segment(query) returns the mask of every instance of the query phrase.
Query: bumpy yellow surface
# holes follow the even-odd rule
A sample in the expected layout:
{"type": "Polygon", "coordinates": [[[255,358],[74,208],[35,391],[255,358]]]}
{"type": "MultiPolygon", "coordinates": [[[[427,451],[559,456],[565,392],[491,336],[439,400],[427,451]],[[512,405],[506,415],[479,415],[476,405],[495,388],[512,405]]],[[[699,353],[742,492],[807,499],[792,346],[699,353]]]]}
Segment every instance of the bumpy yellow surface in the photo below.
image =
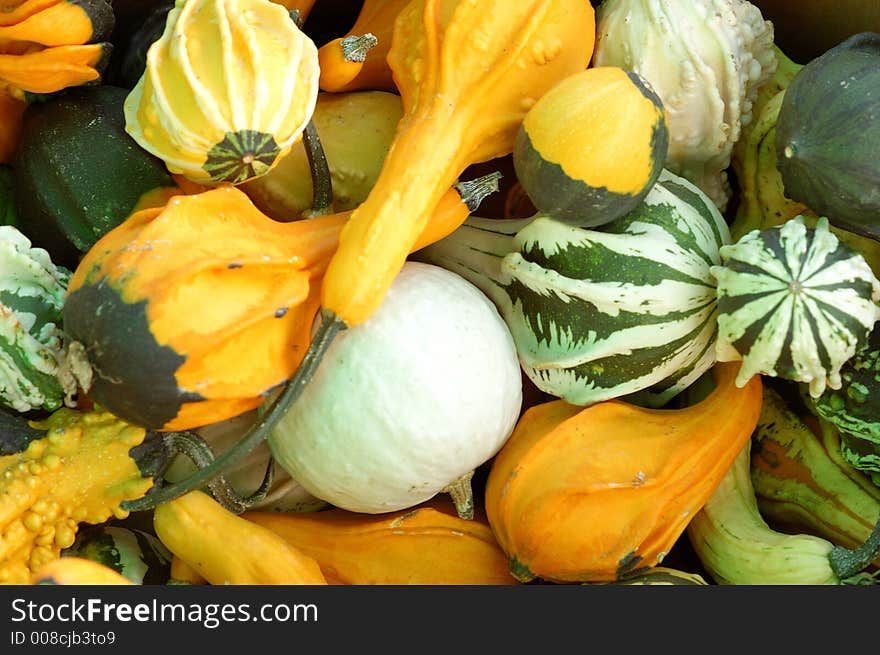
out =
{"type": "Polygon", "coordinates": [[[33,424],[36,428],[48,430],[45,437],[34,441],[21,453],[0,457],[0,584],[28,584],[36,570],[60,556],[60,551],[72,545],[80,523],[99,524],[113,517],[124,518],[129,513],[119,507],[122,501],[142,497],[152,485],[152,478],[142,476],[137,465],[129,455],[129,450],[143,441],[146,430],[126,423],[103,411],[82,412],[66,408],[57,411],[45,421],[33,424]]]}

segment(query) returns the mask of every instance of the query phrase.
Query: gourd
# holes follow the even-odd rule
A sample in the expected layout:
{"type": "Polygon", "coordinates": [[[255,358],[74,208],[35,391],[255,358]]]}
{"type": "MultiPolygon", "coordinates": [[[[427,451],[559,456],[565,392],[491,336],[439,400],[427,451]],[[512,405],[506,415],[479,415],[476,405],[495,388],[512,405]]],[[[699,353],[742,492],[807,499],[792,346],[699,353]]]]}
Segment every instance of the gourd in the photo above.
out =
{"type": "Polygon", "coordinates": [[[345,332],[332,343],[299,402],[287,409],[267,438],[275,460],[310,493],[339,508],[361,513],[382,513],[412,507],[446,491],[451,493],[460,515],[470,517],[474,512],[470,478],[476,468],[488,461],[508,438],[522,407],[522,381],[515,349],[509,331],[493,305],[478,289],[454,273],[426,264],[408,261],[398,275],[379,310],[367,321],[345,332]]]}
{"type": "Polygon", "coordinates": [[[450,269],[474,283],[495,302],[512,333],[523,371],[540,390],[579,406],[619,397],[654,407],[663,406],[714,364],[717,313],[715,281],[709,272],[712,265],[720,263],[719,249],[729,242],[728,226],[710,199],[690,182],[664,170],[642,202],[624,217],[592,229],[579,228],[539,213],[529,218],[505,220],[471,217],[447,238],[415,253],[414,258],[450,269]]]}
{"type": "Polygon", "coordinates": [[[113,569],[98,562],[88,559],[76,557],[66,557],[48,562],[35,571],[28,583],[36,585],[129,585],[136,584],[113,569]]]}
{"type": "Polygon", "coordinates": [[[229,186],[171,199],[165,207],[138,211],[106,235],[85,255],[70,281],[63,309],[64,326],[71,340],[81,344],[95,374],[88,395],[121,418],[150,429],[183,430],[223,420],[255,408],[296,369],[303,356],[318,303],[316,283],[336,244],[344,216],[336,215],[293,223],[279,223],[261,214],[241,191],[229,186]]]}
{"type": "Polygon", "coordinates": [[[827,387],[838,389],[841,385],[840,368],[865,344],[880,314],[880,284],[863,257],[841,242],[830,232],[826,218],[819,219],[814,229],[807,228],[802,218],[797,217],[779,226],[749,232],[736,243],[720,248],[722,264],[713,266],[710,273],[717,279],[719,332],[716,345],[718,361],[742,361],[737,384],[743,384],[752,376],[760,374],[806,383],[812,396],[817,398],[827,387]]]}
{"type": "Polygon", "coordinates": [[[646,81],[636,73],[612,66],[590,68],[567,77],[543,95],[527,113],[518,131],[512,155],[517,180],[540,213],[579,227],[590,227],[612,222],[637,206],[658,179],[667,156],[668,142],[668,125],[663,103],[646,81]]]}
{"type": "Polygon", "coordinates": [[[527,409],[492,464],[485,488],[485,506],[489,523],[508,559],[511,573],[523,583],[537,578],[561,582],[611,582],[639,574],[660,564],[691,520],[715,490],[742,447],[748,443],[759,416],[763,392],[759,377],[740,388],[735,385],[736,365],[717,364],[711,369],[716,388],[701,401],[680,409],[647,409],[615,399],[582,408],[556,399],[527,409]]]}
{"type": "Polygon", "coordinates": [[[328,347],[341,331],[364,322],[377,310],[412,250],[430,243],[425,229],[437,204],[468,166],[511,153],[517,128],[529,107],[560,79],[587,67],[593,47],[594,17],[592,6],[579,0],[526,1],[513,4],[499,0],[462,1],[456,0],[413,0],[397,15],[388,60],[405,109],[377,180],[366,200],[351,213],[321,283],[321,321],[300,367],[269,410],[259,429],[251,431],[221,457],[184,481],[162,490],[151,502],[175,497],[202,484],[263,440],[305,388],[328,347]]]}
{"type": "Polygon", "coordinates": [[[72,546],[61,553],[62,558],[75,557],[94,561],[116,571],[134,584],[165,584],[169,578],[170,572],[171,554],[155,536],[142,530],[104,524],[90,527],[80,530],[72,546]]]}
{"type": "Polygon", "coordinates": [[[878,239],[877,215],[880,211],[880,168],[876,156],[880,143],[880,129],[876,119],[880,103],[876,91],[880,83],[880,33],[864,32],[852,36],[808,63],[795,75],[787,89],[779,111],[776,138],[777,165],[782,178],[786,196],[804,203],[819,215],[827,217],[831,224],[873,239],[878,239]]]}
{"type": "Polygon", "coordinates": [[[354,23],[345,34],[329,41],[317,49],[320,68],[319,85],[323,91],[335,93],[363,90],[373,90],[396,92],[396,85],[386,58],[391,46],[395,19],[409,0],[364,0],[354,23]]]}
{"type": "Polygon", "coordinates": [[[80,524],[100,524],[111,518],[125,518],[130,513],[121,507],[122,502],[143,496],[153,486],[153,475],[165,457],[163,449],[143,429],[120,420],[108,412],[98,408],[87,413],[63,407],[32,426],[44,432],[44,437],[31,440],[23,451],[0,457],[0,503],[4,517],[0,542],[0,584],[27,584],[32,574],[45,564],[60,557],[61,551],[73,545],[80,524]]]}
{"type": "Polygon", "coordinates": [[[727,173],[734,145],[740,138],[741,130],[753,120],[752,106],[762,85],[772,78],[776,66],[773,24],[764,18],[758,6],[746,0],[694,0],[687,2],[667,0],[606,0],[597,9],[597,33],[593,65],[598,66],[618,66],[637,72],[650,83],[663,102],[669,121],[669,148],[665,168],[697,184],[723,212],[731,195],[727,173]]]}
{"type": "Polygon", "coordinates": [[[23,231],[36,245],[49,251],[55,261],[71,269],[75,268],[83,254],[111,229],[122,222],[142,200],[152,197],[152,205],[161,206],[170,195],[181,192],[166,170],[163,162],[139,147],[125,131],[123,109],[126,90],[108,84],[73,89],[40,103],[32,103],[24,115],[20,146],[12,162],[16,209],[23,231]]]}
{"type": "MultiPolygon", "coordinates": [[[[319,93],[312,119],[326,157],[332,186],[333,211],[352,210],[365,199],[376,180],[402,114],[402,104],[398,95],[381,91],[319,93]]],[[[243,183],[240,187],[261,211],[274,219],[287,221],[298,219],[314,205],[312,179],[307,152],[301,143],[297,143],[268,173],[243,183]]]]}
{"type": "Polygon", "coordinates": [[[746,443],[737,455],[718,486],[699,512],[694,515],[687,527],[687,535],[694,550],[709,575],[719,584],[746,585],[817,585],[859,583],[864,578],[861,574],[880,553],[880,522],[867,540],[855,550],[837,546],[824,538],[805,533],[789,534],[776,531],[769,527],[759,511],[750,477],[750,443],[746,443]]]}
{"type": "Polygon", "coordinates": [[[232,513],[207,494],[196,490],[156,507],[153,517],[153,524],[157,536],[169,550],[195,570],[210,584],[255,585],[273,584],[292,585],[323,585],[327,583],[316,561],[269,530],[232,513]]]}
{"type": "Polygon", "coordinates": [[[750,462],[750,475],[760,514],[773,527],[789,533],[805,532],[822,537],[838,545],[854,548],[868,539],[880,515],[880,490],[868,477],[842,457],[840,434],[833,423],[819,419],[812,428],[807,423],[813,416],[800,416],[776,390],[765,384],[765,394],[760,417],[754,433],[750,462]]]}
{"type": "Polygon", "coordinates": [[[69,87],[99,82],[111,50],[110,44],[104,41],[114,28],[115,18],[111,5],[105,0],[19,0],[4,8],[0,17],[0,123],[0,164],[9,163],[17,146],[23,114],[29,102],[28,94],[50,94],[69,87]]]}
{"type": "Polygon", "coordinates": [[[169,13],[163,35],[149,47],[145,71],[123,104],[127,132],[145,149],[164,160],[169,170],[201,184],[225,182],[236,184],[268,172],[301,136],[315,107],[318,90],[317,48],[281,5],[263,0],[178,0],[169,13]]]}
{"type": "Polygon", "coordinates": [[[54,264],[45,250],[32,247],[30,241],[14,226],[4,225],[0,227],[0,260],[4,273],[0,282],[0,404],[9,409],[24,413],[33,410],[53,411],[65,404],[73,407],[80,382],[87,384],[92,372],[70,343],[62,328],[61,313],[71,272],[54,264]]]}
{"type": "Polygon", "coordinates": [[[452,503],[435,499],[412,508],[374,515],[351,512],[339,508],[307,513],[248,511],[241,516],[274,532],[318,562],[330,584],[366,585],[509,585],[517,583],[507,570],[506,558],[481,512],[471,520],[458,517],[452,503]]]}
{"type": "Polygon", "coordinates": [[[172,556],[170,576],[167,584],[185,584],[198,585],[207,584],[207,582],[201,575],[185,562],[177,556],[172,556]]]}
{"type": "Polygon", "coordinates": [[[838,431],[840,442],[840,454],[849,465],[869,476],[875,485],[880,486],[880,426],[877,421],[877,413],[873,401],[877,397],[878,371],[880,367],[880,331],[872,330],[866,346],[860,349],[842,365],[840,372],[841,384],[839,389],[827,389],[817,397],[802,393],[806,406],[815,415],[838,431]]]}
{"type": "MultiPolygon", "coordinates": [[[[295,371],[304,357],[319,301],[319,282],[350,212],[287,223],[274,221],[257,210],[245,194],[231,184],[200,193],[172,198],[165,207],[139,211],[104,236],[84,257],[71,278],[62,313],[66,333],[83,348],[94,375],[87,393],[116,415],[138,425],[164,431],[184,430],[222,421],[256,408],[295,371]]],[[[450,187],[437,207],[427,232],[439,238],[451,231],[493,187],[494,175],[450,187]]]]}

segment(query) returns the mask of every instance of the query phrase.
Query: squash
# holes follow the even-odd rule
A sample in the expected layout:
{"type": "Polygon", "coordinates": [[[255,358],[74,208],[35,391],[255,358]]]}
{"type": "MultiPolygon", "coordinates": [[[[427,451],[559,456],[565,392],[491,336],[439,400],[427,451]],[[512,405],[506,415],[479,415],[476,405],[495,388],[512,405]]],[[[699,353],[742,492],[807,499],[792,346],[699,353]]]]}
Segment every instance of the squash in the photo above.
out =
{"type": "Polygon", "coordinates": [[[861,584],[865,578],[864,571],[880,553],[880,522],[862,545],[852,550],[836,545],[824,538],[805,533],[786,534],[770,528],[759,511],[750,477],[750,443],[746,442],[736,456],[713,493],[687,525],[687,535],[694,551],[710,576],[719,584],[746,585],[818,585],[861,584]]]}
{"type": "Polygon", "coordinates": [[[880,369],[880,330],[871,330],[867,345],[859,350],[843,364],[840,370],[841,385],[839,389],[827,389],[818,397],[802,394],[805,404],[813,414],[839,431],[840,453],[849,466],[868,475],[875,485],[880,486],[880,425],[874,401],[878,396],[878,373],[880,369]]]}
{"type": "Polygon", "coordinates": [[[73,407],[80,380],[87,384],[92,371],[70,349],[69,341],[61,326],[61,316],[70,272],[54,264],[45,250],[31,247],[31,242],[14,227],[3,224],[0,228],[0,259],[3,269],[3,282],[0,286],[0,405],[18,412],[37,410],[53,411],[65,404],[73,407]]]}
{"type": "Polygon", "coordinates": [[[776,390],[765,384],[765,394],[760,417],[753,438],[753,445],[750,457],[750,475],[760,514],[774,528],[790,533],[805,532],[822,537],[838,545],[854,548],[867,540],[880,516],[880,489],[865,475],[842,457],[840,433],[833,424],[825,420],[811,421],[812,415],[800,416],[776,390]],[[807,424],[814,423],[816,432],[807,424]]]}
{"type": "Polygon", "coordinates": [[[169,581],[168,579],[168,584],[183,584],[198,585],[207,584],[207,581],[196,571],[189,565],[177,556],[172,556],[169,581]]]}
{"type": "Polygon", "coordinates": [[[15,0],[11,6],[5,6],[0,19],[0,43],[14,41],[36,43],[45,46],[59,46],[85,44],[100,41],[108,37],[115,24],[115,17],[111,3],[107,0],[15,0]]]}
{"type": "Polygon", "coordinates": [[[537,578],[558,582],[611,582],[633,576],[659,564],[712,493],[750,437],[760,412],[763,388],[757,377],[742,388],[735,386],[736,366],[728,363],[711,368],[716,387],[704,400],[681,409],[646,409],[614,399],[582,408],[557,399],[528,408],[492,464],[485,489],[485,506],[489,523],[508,559],[512,574],[523,583],[537,578]]]}
{"type": "MultiPolygon", "coordinates": [[[[352,210],[364,200],[375,182],[403,111],[400,96],[382,91],[362,91],[346,93],[319,93],[312,119],[328,163],[332,186],[333,210],[338,212],[352,210]]],[[[239,185],[261,211],[274,219],[286,221],[298,219],[313,206],[312,178],[307,153],[302,143],[297,143],[269,172],[239,185]]]]}
{"type": "Polygon", "coordinates": [[[293,223],[278,223],[261,214],[242,192],[230,186],[171,199],[165,207],[139,211],[108,233],[87,253],[71,279],[63,309],[64,328],[72,340],[81,344],[95,373],[88,395],[123,419],[150,429],[183,430],[220,421],[255,408],[296,369],[303,356],[317,306],[316,282],[336,244],[344,214],[293,223]]]}
{"type": "Polygon", "coordinates": [[[775,144],[778,168],[782,178],[786,196],[801,202],[836,226],[873,239],[880,237],[877,216],[880,211],[880,166],[876,154],[880,146],[880,124],[877,119],[880,102],[876,93],[880,84],[880,33],[864,32],[852,36],[808,63],[795,75],[787,89],[779,111],[775,144]]]}
{"type": "Polygon", "coordinates": [[[275,532],[289,543],[315,559],[330,584],[367,585],[513,585],[517,581],[509,574],[505,557],[481,512],[472,519],[459,518],[452,503],[436,499],[413,508],[374,515],[351,512],[337,508],[311,513],[245,512],[242,517],[275,532]]]}
{"type": "Polygon", "coordinates": [[[470,477],[476,468],[488,461],[507,439],[521,410],[522,382],[514,345],[509,331],[493,305],[478,289],[454,273],[427,264],[408,262],[397,276],[383,304],[370,320],[341,334],[330,347],[299,402],[287,409],[267,438],[275,460],[310,493],[339,508],[362,513],[382,513],[411,507],[449,490],[462,517],[474,514],[470,477]]]}
{"type": "Polygon", "coordinates": [[[592,227],[612,222],[637,206],[660,176],[668,150],[668,122],[663,104],[648,82],[636,73],[612,66],[590,68],[566,78],[541,97],[528,111],[517,134],[513,152],[513,161],[517,179],[538,211],[555,219],[580,227],[592,227]]]}
{"type": "Polygon", "coordinates": [[[26,584],[34,572],[47,563],[60,557],[61,551],[73,545],[80,524],[100,524],[111,518],[125,518],[130,513],[120,506],[123,501],[141,497],[153,486],[153,476],[164,458],[164,451],[143,429],[125,422],[101,409],[85,412],[62,407],[44,420],[31,424],[45,434],[42,438],[31,440],[23,451],[0,457],[0,499],[4,520],[0,534],[0,584],[26,584]]]}
{"type": "Polygon", "coordinates": [[[211,584],[252,585],[278,584],[285,585],[323,585],[327,583],[316,561],[287,542],[273,532],[228,511],[210,496],[200,491],[193,491],[154,509],[153,523],[156,534],[165,546],[211,584]]]}
{"type": "Polygon", "coordinates": [[[722,264],[713,266],[710,273],[717,279],[719,332],[716,346],[718,361],[742,361],[737,383],[741,385],[753,376],[760,374],[806,383],[812,396],[817,398],[827,387],[838,389],[841,385],[840,368],[865,344],[880,314],[880,284],[863,257],[837,239],[829,230],[827,219],[820,218],[814,229],[807,228],[802,218],[796,217],[780,226],[749,232],[736,243],[720,248],[722,264]]]}
{"type": "Polygon", "coordinates": [[[106,41],[115,26],[115,17],[111,3],[105,0],[17,0],[0,11],[0,95],[9,93],[20,100],[24,100],[23,93],[45,94],[56,92],[68,87],[99,81],[112,48],[106,41]]]}
{"type": "MultiPolygon", "coordinates": [[[[157,430],[184,430],[222,421],[256,408],[296,370],[303,358],[318,305],[319,282],[350,212],[288,223],[276,222],[258,211],[243,192],[230,185],[197,194],[173,197],[164,208],[140,210],[107,234],[85,255],[70,281],[62,313],[65,330],[72,340],[82,345],[94,374],[88,395],[127,421],[157,430]]],[[[478,179],[447,190],[426,232],[440,238],[460,223],[489,187],[478,179]]]]}
{"type": "Polygon", "coordinates": [[[170,194],[181,192],[166,170],[163,162],[139,147],[125,131],[123,109],[127,90],[107,85],[75,88],[39,103],[32,103],[25,112],[21,135],[21,144],[12,161],[16,210],[24,233],[39,247],[46,249],[57,263],[71,269],[75,268],[83,254],[111,229],[122,222],[144,198],[159,191],[160,195],[153,204],[162,205],[170,194]]]}
{"type": "Polygon", "coordinates": [[[709,266],[720,263],[719,249],[730,241],[727,226],[713,202],[693,184],[664,170],[643,201],[623,218],[593,229],[579,228],[539,213],[530,218],[505,220],[471,217],[447,238],[417,252],[413,258],[450,269],[474,283],[495,302],[512,333],[523,370],[538,389],[578,406],[619,397],[653,407],[661,407],[710,368],[715,360],[714,344],[717,332],[716,288],[709,266]]]}
{"type": "Polygon", "coordinates": [[[345,34],[329,41],[317,49],[320,67],[319,86],[323,91],[336,93],[363,90],[375,90],[393,92],[397,90],[387,58],[392,43],[394,20],[409,0],[364,0],[354,23],[345,34]]]}
{"type": "Polygon", "coordinates": [[[127,528],[117,525],[102,524],[79,531],[72,546],[61,553],[62,558],[75,557],[94,561],[115,571],[135,584],[165,584],[170,575],[171,554],[155,536],[143,530],[127,528]]]}
{"type": "Polygon", "coordinates": [[[28,583],[36,585],[86,585],[90,586],[123,585],[129,585],[136,584],[112,568],[98,562],[88,559],[76,557],[67,557],[48,562],[35,571],[28,583]]]}
{"type": "Polygon", "coordinates": [[[263,0],[178,0],[168,15],[164,34],[149,47],[145,72],[126,99],[124,106],[126,129],[143,148],[164,160],[169,170],[202,184],[225,182],[236,184],[266,173],[300,139],[314,109],[318,91],[317,48],[281,5],[263,0]]]}

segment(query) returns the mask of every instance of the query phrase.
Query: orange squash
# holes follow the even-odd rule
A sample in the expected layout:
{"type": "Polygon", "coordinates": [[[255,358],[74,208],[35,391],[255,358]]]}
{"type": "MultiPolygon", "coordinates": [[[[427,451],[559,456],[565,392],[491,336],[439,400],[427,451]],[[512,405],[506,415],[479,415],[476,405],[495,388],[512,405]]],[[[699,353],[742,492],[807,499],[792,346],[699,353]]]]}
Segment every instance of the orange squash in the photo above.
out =
{"type": "Polygon", "coordinates": [[[507,569],[506,557],[498,545],[484,516],[478,514],[474,519],[459,518],[452,502],[433,500],[414,508],[381,514],[361,514],[336,508],[317,512],[247,512],[241,516],[272,531],[303,552],[315,558],[330,584],[383,585],[509,585],[517,583],[507,569]]]}
{"type": "Polygon", "coordinates": [[[697,511],[703,506],[749,439],[758,420],[762,403],[762,385],[757,377],[740,389],[735,383],[738,366],[725,363],[712,368],[716,386],[704,400],[681,409],[647,409],[614,399],[583,408],[557,400],[534,406],[525,412],[510,438],[494,460],[487,482],[485,504],[489,523],[508,558],[512,574],[522,582],[537,578],[559,582],[614,582],[659,565],[697,511]]]}
{"type": "Polygon", "coordinates": [[[397,91],[391,71],[386,59],[391,46],[395,18],[410,0],[365,0],[355,22],[346,34],[330,41],[318,49],[320,71],[319,86],[323,91],[336,92],[363,90],[397,91]]]}

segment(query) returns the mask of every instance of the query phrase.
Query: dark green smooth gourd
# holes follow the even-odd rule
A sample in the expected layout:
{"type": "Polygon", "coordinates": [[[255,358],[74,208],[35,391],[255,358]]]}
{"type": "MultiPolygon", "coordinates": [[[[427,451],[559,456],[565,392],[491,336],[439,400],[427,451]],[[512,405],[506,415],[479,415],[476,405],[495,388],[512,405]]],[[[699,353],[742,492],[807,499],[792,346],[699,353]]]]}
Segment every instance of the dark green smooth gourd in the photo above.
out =
{"type": "Polygon", "coordinates": [[[827,217],[831,224],[869,238],[880,239],[880,33],[863,32],[847,39],[810,62],[795,75],[786,91],[778,117],[776,137],[777,166],[782,177],[785,194],[790,199],[804,203],[816,214],[827,217]]]}
{"type": "Polygon", "coordinates": [[[128,91],[112,85],[81,86],[58,94],[45,102],[31,104],[25,112],[19,146],[11,163],[13,171],[12,183],[17,217],[23,233],[30,238],[34,246],[46,249],[55,263],[74,269],[82,255],[104,234],[123,221],[146,193],[165,187],[177,187],[162,161],[140,147],[125,131],[123,103],[128,91]]]}

